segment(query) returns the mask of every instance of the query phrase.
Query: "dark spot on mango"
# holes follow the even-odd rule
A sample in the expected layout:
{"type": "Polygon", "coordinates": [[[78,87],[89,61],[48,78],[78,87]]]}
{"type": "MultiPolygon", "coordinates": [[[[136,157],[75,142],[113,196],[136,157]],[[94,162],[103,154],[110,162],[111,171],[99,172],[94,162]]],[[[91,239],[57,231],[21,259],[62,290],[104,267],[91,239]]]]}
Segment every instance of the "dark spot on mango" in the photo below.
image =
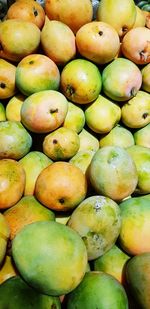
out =
{"type": "Polygon", "coordinates": [[[130,94],[131,96],[135,96],[137,92],[137,90],[134,86],[131,90],[130,94]]]}
{"type": "Polygon", "coordinates": [[[103,31],[99,31],[99,35],[102,36],[103,35],[103,31]]]}
{"type": "Polygon", "coordinates": [[[101,204],[98,202],[96,202],[94,206],[94,207],[96,211],[96,212],[100,210],[101,210],[101,204]]]}
{"type": "Polygon", "coordinates": [[[35,62],[32,60],[28,62],[30,63],[28,64],[33,64],[35,62]]]}
{"type": "Polygon", "coordinates": [[[60,198],[59,201],[61,204],[64,204],[65,201],[64,198],[60,198]]]}
{"type": "Polygon", "coordinates": [[[53,141],[53,144],[57,144],[57,140],[55,138],[53,141]]]}
{"type": "Polygon", "coordinates": [[[128,30],[128,28],[125,24],[122,28],[122,31],[124,35],[128,30]]]}
{"type": "Polygon", "coordinates": [[[66,89],[66,90],[68,96],[72,96],[75,92],[75,90],[73,86],[72,85],[68,85],[66,89]]]}
{"type": "Polygon", "coordinates": [[[51,114],[56,113],[58,112],[58,108],[54,109],[50,109],[50,112],[51,114]]]}
{"type": "Polygon", "coordinates": [[[35,17],[38,16],[38,11],[34,8],[33,7],[33,12],[35,17]]]}
{"type": "Polygon", "coordinates": [[[0,88],[5,89],[6,88],[6,84],[2,82],[0,84],[0,88]]]}
{"type": "Polygon", "coordinates": [[[141,61],[142,61],[146,62],[147,60],[147,55],[146,51],[143,50],[139,52],[139,54],[141,61]]]}
{"type": "Polygon", "coordinates": [[[147,113],[143,113],[142,118],[146,119],[147,118],[149,114],[146,112],[147,113]]]}

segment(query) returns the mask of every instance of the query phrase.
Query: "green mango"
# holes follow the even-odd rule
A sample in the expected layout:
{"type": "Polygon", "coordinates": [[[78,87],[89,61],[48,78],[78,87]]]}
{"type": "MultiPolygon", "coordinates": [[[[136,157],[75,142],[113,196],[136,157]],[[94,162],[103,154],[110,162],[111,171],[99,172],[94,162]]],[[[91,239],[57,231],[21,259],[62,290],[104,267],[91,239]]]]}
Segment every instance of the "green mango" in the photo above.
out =
{"type": "Polygon", "coordinates": [[[58,297],[51,296],[42,294],[28,285],[27,284],[20,276],[15,276],[10,278],[3,282],[0,286],[0,308],[3,309],[7,308],[8,309],[19,309],[23,308],[34,309],[48,309],[52,308],[59,309],[61,308],[60,301],[58,297]]]}
{"type": "Polygon", "coordinates": [[[128,301],[127,296],[125,290],[118,280],[117,280],[110,275],[102,272],[91,271],[86,273],[82,281],[77,288],[72,291],[71,293],[67,295],[66,300],[66,307],[64,308],[71,309],[84,309],[82,308],[89,309],[128,309],[128,301]]]}
{"type": "Polygon", "coordinates": [[[149,309],[150,307],[150,252],[147,252],[140,254],[133,257],[128,261],[126,268],[126,276],[128,285],[133,296],[137,302],[140,306],[141,309],[149,309]]]}

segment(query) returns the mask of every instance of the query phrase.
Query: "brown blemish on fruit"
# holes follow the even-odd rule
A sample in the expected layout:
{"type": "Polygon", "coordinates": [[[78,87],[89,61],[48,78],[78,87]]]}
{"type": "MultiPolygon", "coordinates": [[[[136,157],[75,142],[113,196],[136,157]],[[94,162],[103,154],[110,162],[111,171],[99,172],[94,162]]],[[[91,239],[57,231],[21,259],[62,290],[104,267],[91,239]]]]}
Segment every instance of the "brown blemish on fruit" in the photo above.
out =
{"type": "Polygon", "coordinates": [[[59,201],[61,204],[64,204],[65,201],[64,198],[60,198],[59,201]]]}
{"type": "Polygon", "coordinates": [[[0,88],[5,89],[6,88],[6,84],[2,82],[0,84],[0,88]]]}
{"type": "Polygon", "coordinates": [[[145,47],[142,51],[139,52],[139,54],[141,61],[146,62],[147,62],[150,57],[150,41],[147,41],[147,43],[145,47]]]}
{"type": "Polygon", "coordinates": [[[58,108],[54,109],[50,109],[50,112],[51,114],[56,113],[58,112],[58,108]]]}
{"type": "Polygon", "coordinates": [[[75,92],[75,90],[73,86],[69,85],[68,85],[66,89],[66,92],[68,96],[72,96],[75,92]]]}
{"type": "Polygon", "coordinates": [[[30,63],[28,64],[33,64],[35,62],[32,60],[28,62],[30,63]]]}
{"type": "Polygon", "coordinates": [[[37,9],[33,8],[33,13],[35,17],[38,16],[38,13],[37,9]]]}
{"type": "Polygon", "coordinates": [[[57,144],[58,141],[55,139],[53,140],[53,144],[57,144]]]}
{"type": "Polygon", "coordinates": [[[103,31],[99,31],[99,35],[102,36],[103,35],[103,31]]]}
{"type": "Polygon", "coordinates": [[[134,86],[131,90],[130,94],[131,96],[135,96],[137,92],[137,90],[134,86]]]}
{"type": "Polygon", "coordinates": [[[143,114],[142,117],[142,118],[146,119],[147,118],[149,114],[147,112],[143,114]]]}
{"type": "Polygon", "coordinates": [[[122,31],[124,35],[128,30],[128,28],[125,24],[122,28],[122,31]]]}

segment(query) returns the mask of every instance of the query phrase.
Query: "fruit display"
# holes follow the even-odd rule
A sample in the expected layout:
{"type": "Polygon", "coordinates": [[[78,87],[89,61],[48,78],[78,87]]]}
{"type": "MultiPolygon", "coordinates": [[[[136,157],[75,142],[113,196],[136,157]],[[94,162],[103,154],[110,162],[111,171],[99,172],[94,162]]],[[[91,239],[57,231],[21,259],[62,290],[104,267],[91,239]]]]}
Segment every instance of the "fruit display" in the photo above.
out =
{"type": "Polygon", "coordinates": [[[116,0],[15,0],[8,1],[0,0],[0,309],[119,309],[150,309],[150,1],[116,0]]]}

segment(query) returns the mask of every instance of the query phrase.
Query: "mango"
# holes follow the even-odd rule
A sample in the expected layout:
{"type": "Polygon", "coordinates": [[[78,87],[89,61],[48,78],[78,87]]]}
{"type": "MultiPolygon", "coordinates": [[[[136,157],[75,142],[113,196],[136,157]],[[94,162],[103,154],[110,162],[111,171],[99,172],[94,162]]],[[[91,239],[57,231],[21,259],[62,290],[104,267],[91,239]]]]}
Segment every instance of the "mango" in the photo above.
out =
{"type": "Polygon", "coordinates": [[[85,308],[88,309],[93,309],[97,308],[104,309],[128,309],[128,303],[127,296],[125,290],[121,284],[115,278],[108,274],[101,272],[90,271],[86,273],[82,281],[77,288],[73,290],[70,294],[66,296],[66,309],[72,309],[76,308],[81,309],[85,308]]]}
{"type": "Polygon", "coordinates": [[[2,309],[6,308],[17,309],[23,308],[34,309],[32,308],[39,309],[47,309],[51,308],[60,309],[61,307],[59,298],[57,297],[45,295],[40,293],[31,287],[18,275],[7,280],[0,285],[0,308],[2,309]]]}
{"type": "Polygon", "coordinates": [[[126,275],[128,284],[134,299],[135,299],[140,306],[141,309],[149,309],[150,307],[150,252],[146,252],[135,256],[130,259],[127,264],[126,269],[126,275]]]}
{"type": "Polygon", "coordinates": [[[58,296],[68,293],[74,289],[81,281],[85,274],[87,266],[87,253],[85,245],[79,234],[66,225],[56,222],[42,221],[44,222],[36,222],[26,225],[15,237],[12,242],[12,254],[16,267],[24,280],[32,287],[36,289],[41,293],[49,295],[58,296]]]}
{"type": "Polygon", "coordinates": [[[135,255],[150,251],[150,230],[149,226],[150,218],[150,199],[145,197],[140,196],[142,197],[131,197],[120,203],[121,216],[122,222],[121,227],[120,234],[118,239],[120,247],[128,254],[131,255],[135,255]]]}

